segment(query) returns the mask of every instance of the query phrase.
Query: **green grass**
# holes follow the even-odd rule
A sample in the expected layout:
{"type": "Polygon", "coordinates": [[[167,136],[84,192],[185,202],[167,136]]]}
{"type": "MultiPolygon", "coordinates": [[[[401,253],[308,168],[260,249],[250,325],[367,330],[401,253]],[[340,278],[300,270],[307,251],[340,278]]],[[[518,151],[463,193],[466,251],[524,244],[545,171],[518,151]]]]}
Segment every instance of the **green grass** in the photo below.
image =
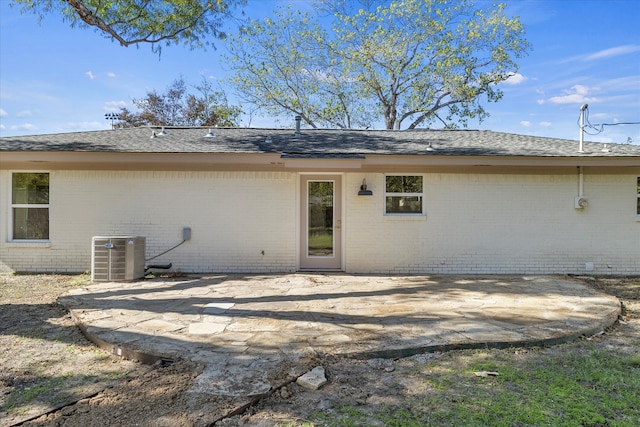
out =
{"type": "Polygon", "coordinates": [[[313,234],[308,237],[308,245],[310,250],[325,250],[333,248],[333,237],[332,233],[327,232],[323,233],[318,232],[313,234]]]}
{"type": "Polygon", "coordinates": [[[9,413],[19,414],[24,413],[28,404],[39,399],[43,395],[47,394],[57,389],[63,388],[68,379],[73,378],[73,374],[65,374],[65,375],[48,378],[42,378],[30,386],[21,387],[17,388],[15,392],[11,393],[5,407],[2,409],[9,413]]]}
{"type": "Polygon", "coordinates": [[[79,287],[87,284],[90,283],[91,278],[91,274],[89,271],[85,271],[85,272],[79,275],[74,276],[73,280],[71,281],[71,285],[74,287],[79,287]]]}
{"type": "Polygon", "coordinates": [[[314,421],[327,426],[358,426],[374,424],[388,426],[526,426],[560,425],[565,426],[625,426],[636,425],[640,419],[640,354],[630,356],[618,355],[616,351],[591,348],[577,348],[568,347],[567,351],[546,352],[537,349],[532,356],[520,361],[513,351],[506,350],[453,352],[444,360],[435,361],[423,367],[422,375],[430,391],[410,398],[404,407],[391,407],[383,406],[375,408],[343,405],[335,408],[332,415],[317,415],[314,421]],[[476,371],[496,371],[501,375],[494,377],[476,377],[476,371]]]}

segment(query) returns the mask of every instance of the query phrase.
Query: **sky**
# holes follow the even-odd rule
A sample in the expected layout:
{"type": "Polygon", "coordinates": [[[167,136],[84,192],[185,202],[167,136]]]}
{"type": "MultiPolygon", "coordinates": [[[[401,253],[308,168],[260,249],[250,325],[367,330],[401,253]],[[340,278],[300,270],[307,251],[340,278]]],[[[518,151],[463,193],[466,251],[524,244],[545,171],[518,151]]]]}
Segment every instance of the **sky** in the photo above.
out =
{"type": "MultiPolygon", "coordinates": [[[[575,140],[579,138],[580,105],[588,104],[588,120],[598,131],[588,127],[587,141],[640,144],[640,0],[509,0],[507,14],[520,17],[532,48],[528,55],[519,61],[520,67],[516,75],[500,85],[505,95],[498,103],[483,103],[490,116],[481,123],[470,121],[468,128],[575,140]]],[[[57,15],[47,15],[40,22],[35,14],[21,14],[19,7],[10,7],[10,0],[0,0],[0,136],[30,135],[110,129],[111,123],[104,114],[119,112],[122,106],[134,110],[132,99],[144,98],[151,89],[162,92],[176,79],[181,77],[192,86],[208,78],[217,87],[226,91],[232,104],[240,102],[226,81],[230,71],[223,60],[224,42],[217,42],[217,49],[193,50],[180,46],[163,47],[161,57],[148,46],[123,47],[94,30],[72,28],[57,15]]],[[[310,0],[250,0],[244,8],[247,17],[262,18],[279,6],[311,10],[310,0]]],[[[269,127],[294,126],[293,118],[256,117],[242,116],[240,126],[269,127]]]]}

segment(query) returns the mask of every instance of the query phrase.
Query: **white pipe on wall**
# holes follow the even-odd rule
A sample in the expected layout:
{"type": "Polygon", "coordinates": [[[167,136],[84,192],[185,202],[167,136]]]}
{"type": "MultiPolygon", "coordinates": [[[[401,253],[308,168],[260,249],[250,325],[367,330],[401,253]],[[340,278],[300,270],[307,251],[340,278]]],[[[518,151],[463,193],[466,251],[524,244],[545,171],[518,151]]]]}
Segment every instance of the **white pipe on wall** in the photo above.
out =
{"type": "Polygon", "coordinates": [[[585,115],[585,111],[588,107],[588,104],[583,104],[580,108],[580,129],[579,144],[579,148],[578,153],[583,153],[584,152],[583,148],[584,138],[584,127],[585,115]]]}
{"type": "Polygon", "coordinates": [[[578,166],[579,177],[578,182],[578,196],[583,198],[584,181],[583,167],[582,166],[578,166]]]}

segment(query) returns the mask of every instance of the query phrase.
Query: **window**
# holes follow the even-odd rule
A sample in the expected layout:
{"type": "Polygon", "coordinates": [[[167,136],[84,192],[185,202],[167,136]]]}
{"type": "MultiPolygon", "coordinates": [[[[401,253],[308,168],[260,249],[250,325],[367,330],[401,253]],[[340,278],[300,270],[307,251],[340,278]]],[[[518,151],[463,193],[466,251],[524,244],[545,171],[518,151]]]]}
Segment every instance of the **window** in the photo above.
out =
{"type": "Polygon", "coordinates": [[[385,214],[398,214],[423,215],[423,176],[404,176],[403,175],[385,176],[385,214]]]}
{"type": "Polygon", "coordinates": [[[49,240],[49,173],[13,173],[12,178],[12,240],[49,240]]]}

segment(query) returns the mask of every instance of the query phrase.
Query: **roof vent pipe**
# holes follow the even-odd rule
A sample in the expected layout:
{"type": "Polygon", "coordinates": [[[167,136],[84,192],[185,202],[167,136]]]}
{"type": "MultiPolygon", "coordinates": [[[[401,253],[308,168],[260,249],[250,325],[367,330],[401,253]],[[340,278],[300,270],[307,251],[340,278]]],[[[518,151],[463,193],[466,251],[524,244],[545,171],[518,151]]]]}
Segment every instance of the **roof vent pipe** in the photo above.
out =
{"type": "Polygon", "coordinates": [[[579,147],[578,152],[580,153],[584,153],[583,147],[584,139],[584,128],[585,114],[585,110],[587,110],[588,106],[588,104],[583,104],[580,108],[580,130],[579,143],[579,147]]]}
{"type": "Polygon", "coordinates": [[[301,135],[301,121],[302,117],[300,115],[296,115],[295,117],[296,125],[296,129],[295,133],[296,137],[301,135]]]}

